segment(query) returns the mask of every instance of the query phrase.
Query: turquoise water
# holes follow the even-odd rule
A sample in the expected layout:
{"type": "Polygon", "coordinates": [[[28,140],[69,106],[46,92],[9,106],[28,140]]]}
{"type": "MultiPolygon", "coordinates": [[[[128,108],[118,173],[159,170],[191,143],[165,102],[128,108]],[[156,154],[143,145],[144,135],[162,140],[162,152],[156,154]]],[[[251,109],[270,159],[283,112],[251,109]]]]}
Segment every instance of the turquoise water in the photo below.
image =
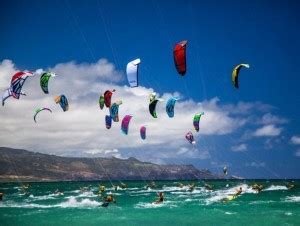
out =
{"type": "MultiPolygon", "coordinates": [[[[300,225],[300,180],[294,181],[296,187],[288,191],[284,185],[288,181],[273,180],[256,182],[264,185],[265,189],[257,195],[249,186],[255,181],[223,181],[205,181],[215,187],[212,192],[205,190],[203,181],[196,181],[196,189],[190,193],[187,186],[180,189],[174,181],[158,181],[158,189],[146,189],[144,181],[128,182],[128,189],[114,191],[109,182],[101,183],[106,185],[108,192],[112,192],[116,198],[117,204],[110,204],[108,208],[101,207],[102,200],[97,195],[100,182],[66,182],[44,183],[29,183],[28,194],[23,194],[20,183],[0,183],[0,192],[6,193],[0,205],[0,225],[123,225],[226,225],[300,225]],[[220,201],[236,191],[238,187],[243,187],[243,193],[232,201],[225,203],[220,201]],[[158,191],[163,191],[165,195],[165,203],[157,205],[152,204],[158,191]],[[81,192],[79,187],[90,186],[90,191],[81,192]],[[56,189],[63,191],[64,195],[54,195],[56,189]]],[[[188,184],[187,180],[181,183],[188,184]]]]}

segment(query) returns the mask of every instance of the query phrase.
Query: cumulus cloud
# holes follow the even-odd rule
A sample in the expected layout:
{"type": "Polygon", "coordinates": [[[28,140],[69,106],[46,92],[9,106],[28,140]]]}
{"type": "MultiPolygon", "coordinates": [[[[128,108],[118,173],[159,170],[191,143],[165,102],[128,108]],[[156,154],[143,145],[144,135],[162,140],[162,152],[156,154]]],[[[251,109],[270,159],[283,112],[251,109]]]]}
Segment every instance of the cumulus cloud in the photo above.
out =
{"type": "Polygon", "coordinates": [[[240,145],[233,146],[232,145],[231,150],[235,152],[240,152],[248,150],[247,149],[247,145],[245,144],[238,144],[240,145]]]}
{"type": "Polygon", "coordinates": [[[271,124],[270,125],[266,125],[256,130],[253,134],[254,136],[259,137],[272,137],[280,135],[282,131],[282,128],[276,127],[275,125],[271,124]]]}
{"type": "Polygon", "coordinates": [[[300,143],[300,136],[292,136],[291,139],[291,143],[295,145],[299,145],[300,143]]]}
{"type": "Polygon", "coordinates": [[[267,114],[264,114],[259,122],[261,124],[267,125],[274,124],[284,124],[288,122],[288,120],[284,118],[282,118],[278,116],[274,115],[270,113],[265,113],[267,114]]]}
{"type": "MultiPolygon", "coordinates": [[[[176,155],[185,158],[197,158],[201,159],[210,158],[209,149],[200,142],[196,149],[192,149],[184,137],[185,133],[193,130],[192,119],[195,113],[204,111],[205,115],[201,119],[200,133],[194,133],[195,139],[205,139],[205,136],[220,136],[234,133],[238,129],[246,125],[247,121],[243,114],[239,115],[230,109],[242,108],[245,113],[256,105],[263,109],[269,106],[259,103],[252,104],[242,103],[236,105],[222,105],[217,97],[199,102],[190,99],[186,99],[179,93],[159,93],[160,97],[165,100],[157,105],[158,118],[154,120],[148,111],[149,94],[155,91],[150,87],[139,87],[132,89],[123,84],[124,73],[116,69],[113,64],[104,59],[100,59],[95,64],[70,62],[58,64],[51,68],[39,69],[39,73],[44,70],[54,71],[58,76],[49,80],[49,94],[45,95],[40,88],[38,75],[27,80],[23,88],[28,95],[17,100],[12,98],[8,99],[6,105],[0,111],[0,140],[1,146],[24,148],[35,151],[64,155],[70,155],[75,152],[77,156],[94,156],[137,157],[143,160],[167,159],[176,155]],[[133,115],[129,128],[129,136],[120,133],[120,123],[113,123],[111,130],[105,129],[104,116],[109,113],[108,109],[100,110],[98,104],[99,95],[108,89],[117,89],[112,98],[112,102],[119,100],[124,101],[119,110],[120,120],[127,114],[133,115]],[[177,96],[182,98],[175,104],[175,118],[168,118],[165,109],[165,102],[170,96],[177,96]],[[70,106],[69,111],[65,112],[53,100],[55,95],[65,94],[68,98],[70,106]],[[39,114],[38,123],[34,123],[33,118],[34,110],[39,107],[48,107],[53,110],[53,114],[39,114]],[[147,126],[147,139],[141,141],[139,131],[141,125],[147,126]]],[[[18,70],[12,61],[5,60],[0,63],[0,87],[3,92],[8,87],[12,74],[18,70]]]]}

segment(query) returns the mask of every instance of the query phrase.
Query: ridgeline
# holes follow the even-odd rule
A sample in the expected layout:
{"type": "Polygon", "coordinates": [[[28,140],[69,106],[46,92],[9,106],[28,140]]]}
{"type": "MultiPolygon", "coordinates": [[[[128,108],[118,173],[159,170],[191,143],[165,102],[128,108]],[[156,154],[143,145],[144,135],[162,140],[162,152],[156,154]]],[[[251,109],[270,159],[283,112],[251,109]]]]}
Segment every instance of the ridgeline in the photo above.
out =
{"type": "Polygon", "coordinates": [[[0,182],[17,181],[72,181],[115,180],[175,180],[214,179],[218,179],[221,177],[213,174],[209,171],[196,169],[193,165],[160,165],[147,162],[142,162],[134,158],[123,159],[113,158],[89,158],[67,157],[63,157],[27,151],[25,150],[0,147],[0,182]]]}

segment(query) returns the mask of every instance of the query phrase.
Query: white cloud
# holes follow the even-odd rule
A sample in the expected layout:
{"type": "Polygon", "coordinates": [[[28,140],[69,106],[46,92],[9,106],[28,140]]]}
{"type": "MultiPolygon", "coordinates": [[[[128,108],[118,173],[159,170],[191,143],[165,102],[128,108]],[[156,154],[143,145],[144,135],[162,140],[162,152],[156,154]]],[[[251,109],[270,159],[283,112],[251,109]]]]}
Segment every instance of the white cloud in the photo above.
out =
{"type": "Polygon", "coordinates": [[[193,148],[181,147],[176,153],[178,158],[184,157],[182,158],[197,159],[201,159],[201,160],[205,159],[209,159],[211,157],[208,151],[206,150],[201,150],[201,151],[195,148],[193,148]]]}
{"type": "Polygon", "coordinates": [[[259,122],[261,124],[267,125],[272,124],[284,124],[288,122],[288,120],[287,119],[276,116],[270,113],[265,113],[267,114],[264,114],[259,122]]]}
{"type": "Polygon", "coordinates": [[[279,128],[272,124],[268,125],[266,125],[256,130],[253,134],[254,136],[259,137],[268,137],[268,136],[272,137],[273,136],[277,136],[281,134],[282,130],[282,128],[279,128]]]}
{"type": "Polygon", "coordinates": [[[239,144],[239,145],[231,147],[231,150],[235,152],[240,152],[248,150],[247,149],[247,145],[245,144],[239,144]]]}
{"type": "MultiPolygon", "coordinates": [[[[222,105],[218,98],[196,102],[191,99],[186,99],[179,93],[163,93],[159,96],[165,100],[157,105],[158,118],[154,120],[148,111],[149,95],[154,89],[141,86],[133,89],[119,84],[125,76],[122,72],[116,70],[113,64],[104,59],[92,64],[84,63],[78,64],[74,62],[60,63],[49,69],[59,76],[49,79],[49,94],[45,95],[40,88],[38,75],[27,80],[24,86],[27,96],[22,97],[18,100],[12,98],[8,99],[5,106],[0,109],[0,145],[62,155],[69,155],[73,152],[77,155],[129,157],[134,156],[146,160],[154,159],[159,160],[179,156],[185,158],[195,158],[204,159],[210,157],[209,151],[202,141],[198,143],[197,148],[192,149],[183,136],[189,131],[193,131],[192,120],[195,113],[204,111],[205,115],[201,118],[200,133],[193,132],[197,142],[200,136],[203,142],[206,136],[220,136],[230,134],[247,124],[244,115],[232,114],[231,109],[240,108],[245,112],[257,105],[263,109],[268,107],[262,104],[239,103],[238,106],[232,105],[222,105]],[[128,137],[120,133],[120,123],[114,123],[109,131],[105,127],[104,118],[109,109],[100,110],[98,104],[99,95],[108,89],[117,89],[112,98],[112,102],[119,100],[124,101],[119,110],[120,120],[127,114],[131,114],[133,118],[130,124],[128,137]],[[169,118],[165,112],[165,102],[172,95],[182,97],[175,105],[175,118],[169,118]],[[59,106],[53,102],[55,95],[65,94],[69,98],[70,110],[64,113],[59,106]],[[38,114],[38,123],[34,123],[33,118],[34,110],[39,107],[48,107],[53,110],[53,114],[38,114]],[[147,137],[144,141],[140,139],[139,130],[141,125],[147,125],[147,137]]],[[[5,60],[0,63],[0,87],[3,92],[8,87],[12,75],[17,69],[12,61],[5,60]]]]}
{"type": "Polygon", "coordinates": [[[299,145],[300,143],[300,136],[292,136],[291,139],[292,144],[299,145]]]}
{"type": "Polygon", "coordinates": [[[296,157],[300,157],[300,149],[298,149],[295,153],[295,155],[296,157]]]}

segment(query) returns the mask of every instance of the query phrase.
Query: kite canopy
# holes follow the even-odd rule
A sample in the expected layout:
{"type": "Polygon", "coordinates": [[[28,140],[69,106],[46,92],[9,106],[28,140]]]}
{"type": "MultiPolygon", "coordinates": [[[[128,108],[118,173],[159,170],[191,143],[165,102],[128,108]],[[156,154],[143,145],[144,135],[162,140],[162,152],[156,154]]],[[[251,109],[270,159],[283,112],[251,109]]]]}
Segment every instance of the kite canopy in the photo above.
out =
{"type": "Polygon", "coordinates": [[[150,102],[151,102],[156,99],[156,93],[154,92],[150,94],[149,98],[150,102]]]}
{"type": "Polygon", "coordinates": [[[174,117],[174,110],[175,104],[178,99],[178,98],[171,97],[167,102],[166,107],[166,111],[169,117],[172,118],[174,117]]]}
{"type": "Polygon", "coordinates": [[[102,95],[100,95],[99,100],[99,106],[101,110],[104,108],[104,96],[102,95]]]}
{"type": "Polygon", "coordinates": [[[68,101],[65,95],[62,95],[55,97],[55,101],[56,105],[58,102],[63,110],[64,111],[68,111],[69,107],[68,101]]]}
{"type": "Polygon", "coordinates": [[[146,138],[146,127],[144,126],[143,125],[140,129],[140,133],[141,139],[145,140],[146,138]]]}
{"type": "Polygon", "coordinates": [[[45,110],[50,112],[51,113],[52,113],[51,109],[47,108],[41,108],[37,109],[34,115],[34,120],[36,124],[36,118],[37,116],[40,112],[45,110]]]}
{"type": "Polygon", "coordinates": [[[112,120],[111,116],[107,115],[105,116],[105,120],[106,128],[109,129],[110,129],[112,124],[112,120]]]}
{"type": "Polygon", "coordinates": [[[122,103],[122,101],[119,101],[111,105],[110,110],[109,108],[110,114],[110,115],[112,119],[114,122],[118,122],[119,121],[119,117],[118,113],[119,107],[122,103]]]}
{"type": "MultiPolygon", "coordinates": [[[[2,106],[4,106],[6,99],[7,99],[12,96],[12,93],[10,88],[6,89],[2,97],[2,106]]],[[[19,94],[26,96],[26,94],[21,91],[21,93],[19,94]]]]}
{"type": "Polygon", "coordinates": [[[224,175],[227,175],[228,171],[227,167],[225,166],[224,165],[223,171],[224,175]]]}
{"type": "Polygon", "coordinates": [[[196,143],[194,139],[194,137],[192,133],[193,132],[188,132],[185,137],[189,142],[189,143],[193,144],[197,144],[196,143]]]}
{"type": "Polygon", "coordinates": [[[128,134],[129,124],[132,117],[131,115],[128,115],[124,116],[124,117],[121,124],[121,131],[124,132],[122,133],[126,135],[128,134]]]}
{"type": "Polygon", "coordinates": [[[149,108],[149,110],[150,114],[154,117],[152,118],[157,118],[156,107],[157,104],[159,100],[158,99],[154,99],[151,103],[150,101],[149,108]]]}
{"type": "Polygon", "coordinates": [[[54,77],[57,75],[54,73],[50,72],[46,72],[42,74],[40,80],[40,84],[41,88],[45,94],[48,94],[49,93],[48,89],[48,85],[50,77],[54,77]]]}
{"type": "Polygon", "coordinates": [[[239,88],[239,84],[238,79],[240,71],[242,67],[249,68],[250,68],[250,65],[248,64],[241,64],[237,65],[233,70],[232,75],[232,82],[234,86],[234,87],[238,89],[239,88]]]}
{"type": "Polygon", "coordinates": [[[187,41],[185,40],[175,45],[173,52],[174,61],[175,65],[176,68],[178,73],[183,76],[184,74],[185,76],[187,66],[186,65],[186,49],[187,41]]]}
{"type": "Polygon", "coordinates": [[[138,58],[128,63],[127,66],[126,70],[127,76],[128,81],[131,88],[136,87],[139,85],[138,82],[138,73],[139,65],[141,62],[142,61],[138,58]]]}
{"type": "Polygon", "coordinates": [[[114,91],[115,93],[115,90],[109,91],[111,90],[107,90],[106,92],[105,90],[104,97],[104,102],[106,107],[109,108],[110,108],[111,104],[111,98],[114,91]]]}
{"type": "Polygon", "coordinates": [[[204,115],[204,112],[196,114],[195,115],[193,120],[193,124],[196,131],[199,132],[199,124],[201,116],[204,115]]]}
{"type": "Polygon", "coordinates": [[[24,71],[20,71],[16,73],[12,76],[10,90],[12,96],[18,100],[22,92],[22,88],[27,78],[30,77],[34,76],[33,72],[24,71]]]}

